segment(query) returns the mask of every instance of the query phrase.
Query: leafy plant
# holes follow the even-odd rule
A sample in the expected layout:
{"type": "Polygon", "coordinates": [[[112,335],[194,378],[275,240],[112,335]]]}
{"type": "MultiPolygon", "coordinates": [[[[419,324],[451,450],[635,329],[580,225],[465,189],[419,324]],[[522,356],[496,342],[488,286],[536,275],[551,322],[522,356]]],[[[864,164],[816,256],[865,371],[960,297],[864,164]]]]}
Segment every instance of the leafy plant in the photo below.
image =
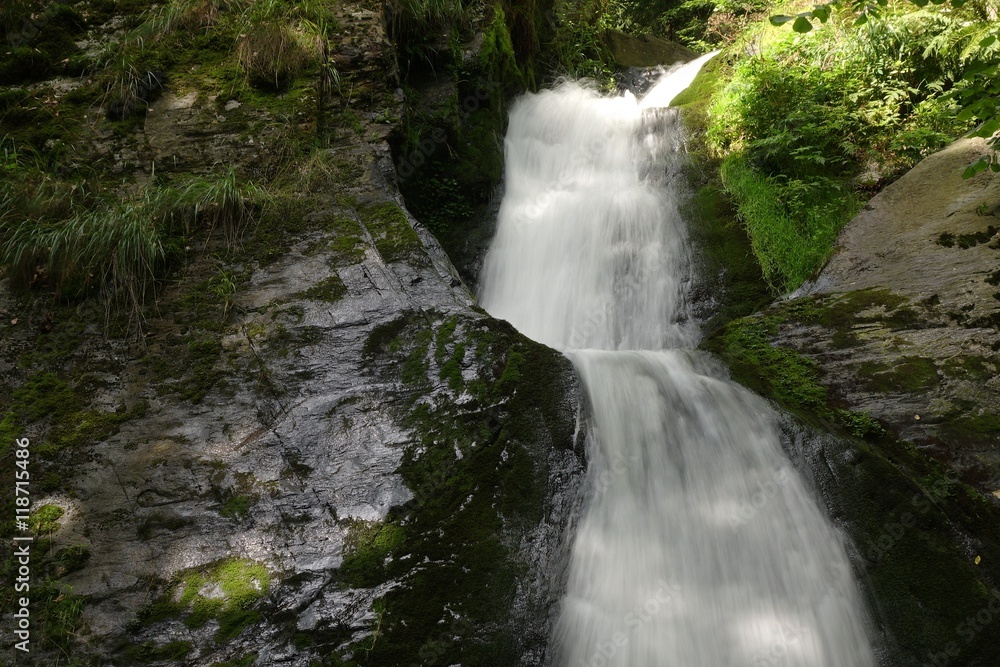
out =
{"type": "MultiPolygon", "coordinates": [[[[950,55],[963,70],[954,90],[948,93],[948,98],[959,101],[963,107],[957,118],[961,121],[976,121],[980,124],[969,135],[986,139],[995,152],[969,165],[963,173],[964,177],[969,178],[987,169],[1000,172],[1000,107],[1000,85],[996,84],[1000,61],[1000,27],[997,21],[997,6],[988,0],[970,3],[966,0],[950,0],[950,5],[961,20],[954,23],[937,39],[927,46],[926,55],[950,55]],[[967,7],[968,11],[961,17],[962,9],[967,7]]],[[[814,29],[814,19],[824,25],[842,6],[854,17],[854,26],[860,26],[881,19],[890,5],[888,0],[877,0],[874,5],[864,0],[834,0],[794,15],[777,15],[770,18],[772,25],[792,24],[793,31],[806,34],[814,29]]],[[[931,2],[935,5],[945,4],[948,0],[910,0],[916,7],[925,8],[931,2]]]]}
{"type": "Polygon", "coordinates": [[[707,139],[713,150],[726,159],[723,176],[739,210],[766,278],[777,291],[792,290],[811,276],[826,257],[841,226],[857,212],[860,195],[897,177],[923,156],[942,147],[969,126],[954,114],[958,106],[948,93],[961,77],[961,58],[944,45],[965,43],[954,37],[968,17],[902,5],[888,9],[860,24],[830,16],[823,30],[800,34],[763,27],[748,38],[754,50],[738,57],[732,65],[730,81],[712,99],[707,139]]]}

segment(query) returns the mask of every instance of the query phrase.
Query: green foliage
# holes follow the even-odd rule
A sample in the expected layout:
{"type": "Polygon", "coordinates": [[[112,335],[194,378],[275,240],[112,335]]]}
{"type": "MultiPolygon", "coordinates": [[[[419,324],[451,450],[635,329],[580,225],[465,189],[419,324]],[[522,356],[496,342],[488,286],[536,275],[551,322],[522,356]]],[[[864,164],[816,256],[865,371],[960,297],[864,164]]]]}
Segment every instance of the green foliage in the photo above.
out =
{"type": "MultiPolygon", "coordinates": [[[[236,245],[242,238],[248,224],[255,220],[255,213],[268,202],[269,198],[265,190],[251,182],[241,182],[234,167],[228,167],[221,176],[206,176],[192,177],[182,184],[175,194],[168,191],[165,195],[174,200],[171,205],[175,209],[186,207],[196,219],[200,218],[208,223],[210,234],[217,225],[221,226],[231,246],[236,245]]],[[[171,215],[184,214],[183,210],[172,210],[171,215]]]]}
{"type": "Polygon", "coordinates": [[[77,635],[80,628],[86,598],[73,594],[71,588],[47,578],[37,588],[33,586],[35,593],[32,597],[33,608],[32,613],[36,614],[35,619],[42,629],[42,645],[57,647],[66,653],[71,639],[77,635]]]}
{"type": "MultiPolygon", "coordinates": [[[[831,16],[823,29],[802,34],[761,27],[751,37],[758,52],[735,58],[728,84],[714,96],[707,138],[715,152],[726,156],[726,185],[733,194],[769,283],[779,291],[792,290],[810,277],[826,257],[841,226],[855,214],[865,190],[883,185],[969,128],[955,113],[958,105],[946,91],[961,78],[961,60],[947,44],[954,42],[966,18],[941,11],[894,7],[858,26],[831,16]]],[[[792,20],[787,17],[771,20],[779,24],[792,20]]]]}
{"type": "Polygon", "coordinates": [[[50,504],[46,504],[35,509],[30,516],[29,523],[32,533],[39,537],[48,535],[55,532],[59,527],[59,519],[63,516],[64,511],[61,507],[50,504]]]}
{"type": "Polygon", "coordinates": [[[13,281],[23,286],[50,286],[57,296],[74,299],[98,291],[105,297],[110,311],[127,312],[133,325],[141,323],[142,307],[154,293],[157,281],[169,266],[171,246],[177,247],[178,236],[191,232],[193,224],[200,221],[211,233],[218,224],[224,231],[231,246],[237,243],[258,206],[265,201],[265,192],[251,183],[240,183],[232,167],[219,177],[191,177],[177,187],[147,185],[136,195],[106,204],[87,194],[84,187],[47,179],[24,191],[7,194],[16,203],[0,221],[0,265],[6,266],[13,281]]]}
{"type": "Polygon", "coordinates": [[[851,191],[830,179],[816,176],[809,183],[798,180],[784,183],[775,177],[767,177],[751,167],[742,153],[735,153],[726,158],[721,167],[722,181],[734,200],[765,279],[777,291],[792,290],[810,277],[826,258],[841,226],[860,208],[851,191]]]}
{"type": "Polygon", "coordinates": [[[558,69],[573,78],[592,78],[608,88],[612,88],[613,59],[604,35],[607,29],[614,27],[611,16],[602,10],[599,5],[583,5],[576,6],[566,3],[561,3],[559,26],[553,47],[558,64],[558,69]]]}
{"type": "MultiPolygon", "coordinates": [[[[929,23],[936,23],[943,28],[928,45],[923,55],[950,59],[959,72],[958,78],[951,73],[955,86],[944,98],[958,101],[963,108],[956,118],[960,121],[976,121],[980,124],[969,135],[987,139],[994,151],[1000,150],[1000,88],[995,83],[1000,66],[1000,24],[997,20],[997,6],[988,0],[970,3],[966,0],[950,0],[952,11],[916,12],[929,23]]],[[[847,15],[853,17],[855,26],[873,25],[884,21],[886,16],[898,11],[898,6],[890,5],[888,0],[878,0],[874,5],[862,0],[833,0],[793,16],[777,15],[770,18],[771,25],[782,25],[792,22],[794,32],[807,33],[814,29],[813,19],[824,25],[841,7],[847,6],[847,15]]],[[[962,176],[969,178],[987,169],[1000,173],[1000,156],[995,152],[969,165],[962,176]]],[[[910,0],[915,7],[924,8],[929,4],[942,5],[949,0],[910,0]]],[[[931,82],[929,86],[941,85],[941,80],[931,82]]]]}
{"type": "Polygon", "coordinates": [[[455,65],[460,59],[459,43],[461,35],[469,26],[467,11],[461,0],[390,0],[385,7],[389,35],[399,48],[401,66],[407,74],[416,67],[427,64],[432,70],[436,64],[455,65]]]}
{"type": "Polygon", "coordinates": [[[887,435],[886,429],[874,418],[866,412],[861,412],[843,410],[837,411],[836,415],[840,423],[849,433],[855,437],[863,439],[877,439],[887,435]]]}

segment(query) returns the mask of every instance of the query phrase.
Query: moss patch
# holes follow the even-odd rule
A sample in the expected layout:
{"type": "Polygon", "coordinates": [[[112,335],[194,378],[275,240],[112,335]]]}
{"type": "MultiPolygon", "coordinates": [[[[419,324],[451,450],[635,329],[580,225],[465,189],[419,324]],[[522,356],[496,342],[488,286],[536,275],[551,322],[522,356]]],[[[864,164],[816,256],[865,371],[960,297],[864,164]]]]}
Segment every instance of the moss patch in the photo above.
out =
{"type": "Polygon", "coordinates": [[[430,664],[504,664],[515,662],[517,639],[508,635],[508,615],[524,565],[517,562],[503,534],[533,525],[542,518],[548,448],[571,445],[574,427],[571,412],[564,403],[569,365],[558,353],[523,338],[507,324],[489,319],[427,318],[414,314],[376,327],[366,344],[366,364],[381,377],[399,377],[411,399],[405,422],[413,430],[417,441],[405,451],[400,472],[415,498],[392,512],[385,524],[359,524],[351,528],[342,575],[346,582],[371,585],[405,575],[406,585],[390,590],[383,600],[377,637],[355,646],[354,658],[360,666],[404,663],[416,655],[430,664]],[[462,405],[452,399],[431,405],[420,399],[444,374],[450,391],[473,398],[462,405]],[[465,382],[458,367],[464,361],[480,369],[475,380],[465,382]]]}
{"type": "Polygon", "coordinates": [[[857,370],[866,387],[874,391],[883,392],[913,392],[924,391],[939,384],[940,378],[934,361],[928,358],[920,357],[902,357],[891,367],[885,364],[873,362],[867,362],[860,365],[857,370]]]}
{"type": "Polygon", "coordinates": [[[422,256],[422,245],[402,209],[391,201],[363,207],[359,210],[374,241],[376,248],[386,262],[392,262],[415,259],[422,256]]]}
{"type": "Polygon", "coordinates": [[[296,298],[302,298],[330,303],[337,302],[346,295],[348,290],[346,286],[338,275],[335,274],[322,280],[318,283],[306,290],[295,295],[296,298]]]}
{"type": "Polygon", "coordinates": [[[751,317],[733,321],[724,328],[719,336],[706,342],[706,348],[719,354],[729,362],[734,378],[758,392],[773,397],[785,406],[797,411],[824,411],[827,406],[827,390],[819,383],[819,368],[815,363],[797,352],[770,344],[770,339],[776,332],[776,320],[762,317],[751,317]]]}
{"type": "Polygon", "coordinates": [[[340,571],[342,581],[353,587],[362,587],[371,586],[381,582],[385,577],[386,563],[405,544],[405,531],[398,525],[391,522],[382,523],[376,522],[354,521],[349,526],[343,549],[344,559],[340,571]]]}
{"type": "Polygon", "coordinates": [[[148,626],[169,619],[181,618],[188,627],[195,628],[201,627],[214,618],[220,624],[215,636],[217,642],[225,642],[234,639],[246,628],[259,622],[261,615],[257,608],[261,600],[268,594],[270,586],[270,575],[263,565],[248,560],[228,559],[213,565],[186,571],[177,576],[158,599],[140,611],[136,619],[137,627],[148,626]]]}

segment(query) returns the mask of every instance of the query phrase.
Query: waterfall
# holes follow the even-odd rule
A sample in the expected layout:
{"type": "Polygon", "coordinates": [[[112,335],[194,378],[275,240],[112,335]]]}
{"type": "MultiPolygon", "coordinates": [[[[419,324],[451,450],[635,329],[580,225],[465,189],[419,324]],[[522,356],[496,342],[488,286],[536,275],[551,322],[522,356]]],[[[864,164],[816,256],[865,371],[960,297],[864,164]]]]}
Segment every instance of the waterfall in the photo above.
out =
{"type": "Polygon", "coordinates": [[[773,412],[763,400],[729,381],[711,358],[695,350],[699,332],[685,299],[692,272],[685,227],[678,204],[682,195],[681,132],[674,109],[663,108],[693,77],[700,61],[669,74],[642,102],[629,93],[611,99],[573,82],[520,98],[512,107],[506,142],[506,187],[495,238],[484,263],[479,301],[492,315],[509,321],[525,334],[566,353],[584,382],[590,411],[588,493],[572,542],[567,585],[552,639],[552,663],[568,667],[728,667],[732,666],[857,667],[876,663],[863,625],[864,612],[842,539],[818,506],[781,449],[773,412]]]}

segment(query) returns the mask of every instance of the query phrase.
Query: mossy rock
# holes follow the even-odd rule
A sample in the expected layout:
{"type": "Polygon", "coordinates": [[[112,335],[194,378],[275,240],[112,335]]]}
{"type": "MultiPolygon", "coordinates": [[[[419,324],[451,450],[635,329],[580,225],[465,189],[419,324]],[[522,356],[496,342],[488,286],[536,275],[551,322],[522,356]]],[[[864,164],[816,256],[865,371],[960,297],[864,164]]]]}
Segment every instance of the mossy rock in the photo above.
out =
{"type": "Polygon", "coordinates": [[[658,65],[670,65],[695,59],[697,54],[683,45],[648,34],[632,35],[616,30],[607,30],[606,39],[616,64],[623,67],[654,67],[658,65]]]}
{"type": "Polygon", "coordinates": [[[382,378],[396,376],[412,398],[404,421],[414,432],[416,442],[404,452],[400,473],[415,497],[403,506],[393,509],[385,523],[357,524],[350,529],[342,573],[344,583],[371,586],[403,576],[406,585],[393,588],[382,598],[378,638],[353,652],[358,665],[407,664],[416,656],[427,664],[515,664],[527,641],[512,628],[510,614],[519,582],[527,566],[511,548],[512,535],[522,534],[544,518],[550,449],[572,448],[575,423],[569,397],[572,372],[567,360],[556,352],[524,338],[505,322],[461,316],[427,318],[414,313],[375,327],[365,346],[366,364],[382,378]],[[454,400],[432,405],[419,399],[444,376],[454,394],[474,397],[460,407],[454,400]],[[477,378],[466,381],[460,369],[475,359],[477,378]]]}

